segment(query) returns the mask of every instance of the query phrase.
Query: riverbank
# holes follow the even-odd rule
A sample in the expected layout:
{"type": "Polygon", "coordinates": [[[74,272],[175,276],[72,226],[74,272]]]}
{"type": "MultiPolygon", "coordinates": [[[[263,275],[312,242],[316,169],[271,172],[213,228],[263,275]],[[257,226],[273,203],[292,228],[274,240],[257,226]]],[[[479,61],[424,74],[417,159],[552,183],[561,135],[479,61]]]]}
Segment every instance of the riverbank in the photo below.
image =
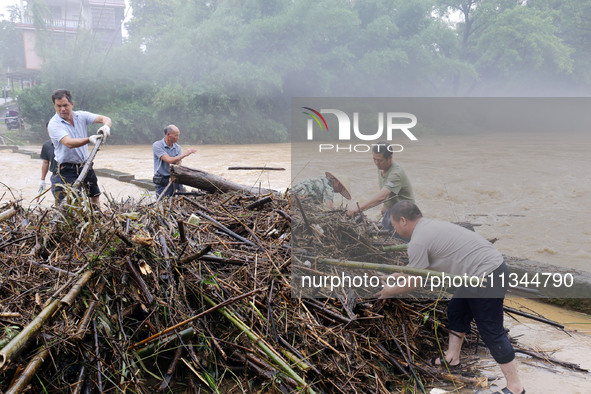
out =
{"type": "Polygon", "coordinates": [[[579,270],[575,270],[557,266],[509,256],[505,256],[505,260],[510,268],[510,271],[516,275],[517,281],[524,279],[523,283],[518,283],[522,288],[526,280],[532,281],[536,277],[536,282],[541,280],[541,283],[531,283],[526,287],[539,289],[546,296],[542,297],[531,296],[537,301],[569,309],[575,311],[591,315],[591,273],[579,270]],[[560,281],[560,286],[555,285],[560,281]],[[572,277],[572,283],[569,282],[572,277]]]}

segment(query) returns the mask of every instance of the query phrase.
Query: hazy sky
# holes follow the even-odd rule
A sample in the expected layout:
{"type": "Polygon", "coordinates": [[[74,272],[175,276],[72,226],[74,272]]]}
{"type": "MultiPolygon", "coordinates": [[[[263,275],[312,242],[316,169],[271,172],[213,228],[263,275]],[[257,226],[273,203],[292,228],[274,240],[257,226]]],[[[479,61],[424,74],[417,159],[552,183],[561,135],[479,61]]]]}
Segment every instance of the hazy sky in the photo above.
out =
{"type": "Polygon", "coordinates": [[[5,8],[9,6],[12,5],[20,4],[20,1],[18,0],[0,0],[0,14],[3,14],[3,18],[8,18],[8,12],[5,8]]]}

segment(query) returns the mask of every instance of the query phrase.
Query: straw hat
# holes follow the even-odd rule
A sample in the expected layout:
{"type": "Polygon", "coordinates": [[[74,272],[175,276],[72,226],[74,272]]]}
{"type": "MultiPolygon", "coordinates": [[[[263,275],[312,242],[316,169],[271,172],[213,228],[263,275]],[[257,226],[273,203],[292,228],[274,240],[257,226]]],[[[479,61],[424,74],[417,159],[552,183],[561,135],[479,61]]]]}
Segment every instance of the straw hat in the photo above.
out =
{"type": "Polygon", "coordinates": [[[351,196],[349,191],[350,185],[349,178],[346,176],[338,175],[338,176],[331,172],[326,171],[325,174],[328,177],[333,179],[337,182],[342,186],[342,189],[340,193],[345,199],[350,200],[351,200],[351,196]]]}

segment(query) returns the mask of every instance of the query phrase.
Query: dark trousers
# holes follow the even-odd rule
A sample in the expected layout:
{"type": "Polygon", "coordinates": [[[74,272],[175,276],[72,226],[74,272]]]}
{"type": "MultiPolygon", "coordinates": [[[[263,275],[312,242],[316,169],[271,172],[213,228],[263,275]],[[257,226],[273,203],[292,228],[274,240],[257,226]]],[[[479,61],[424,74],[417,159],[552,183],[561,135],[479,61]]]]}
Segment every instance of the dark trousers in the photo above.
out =
{"type": "MultiPolygon", "coordinates": [[[[470,323],[474,319],[481,337],[489,349],[494,359],[500,364],[506,364],[515,358],[514,349],[510,342],[503,325],[504,314],[503,305],[506,287],[494,288],[479,289],[470,297],[464,297],[474,290],[472,289],[459,289],[449,302],[447,311],[448,317],[448,329],[462,333],[468,333],[470,329],[470,323]]],[[[501,266],[494,271],[494,275],[508,274],[507,265],[503,262],[501,266]]]]}
{"type": "Polygon", "coordinates": [[[164,192],[164,197],[172,196],[176,191],[180,192],[184,191],[183,185],[174,183],[167,188],[170,178],[169,176],[154,176],[153,181],[156,187],[155,191],[156,193],[156,197],[160,197],[160,195],[164,192]]]}
{"type": "MultiPolygon", "coordinates": [[[[59,205],[66,195],[64,188],[60,185],[68,184],[72,185],[76,181],[82,170],[84,164],[70,163],[62,163],[58,165],[58,173],[51,176],[52,192],[58,205],[59,205]]],[[[86,191],[86,192],[89,197],[95,197],[101,194],[98,184],[97,177],[91,165],[91,167],[82,183],[82,185],[86,191]]]]}

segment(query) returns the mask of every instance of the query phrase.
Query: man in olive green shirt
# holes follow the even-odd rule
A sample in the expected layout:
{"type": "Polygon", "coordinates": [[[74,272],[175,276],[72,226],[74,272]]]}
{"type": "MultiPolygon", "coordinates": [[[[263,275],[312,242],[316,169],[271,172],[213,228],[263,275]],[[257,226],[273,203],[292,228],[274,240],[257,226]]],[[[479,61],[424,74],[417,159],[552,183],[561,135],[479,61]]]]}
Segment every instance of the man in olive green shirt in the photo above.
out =
{"type": "Polygon", "coordinates": [[[378,205],[382,203],[382,223],[385,229],[394,230],[390,222],[388,215],[388,209],[400,201],[405,200],[414,201],[414,196],[411,184],[402,167],[393,161],[392,152],[388,143],[384,142],[379,142],[373,146],[373,159],[375,164],[378,169],[378,178],[380,190],[363,203],[348,209],[347,215],[351,217],[361,212],[378,205]]]}

